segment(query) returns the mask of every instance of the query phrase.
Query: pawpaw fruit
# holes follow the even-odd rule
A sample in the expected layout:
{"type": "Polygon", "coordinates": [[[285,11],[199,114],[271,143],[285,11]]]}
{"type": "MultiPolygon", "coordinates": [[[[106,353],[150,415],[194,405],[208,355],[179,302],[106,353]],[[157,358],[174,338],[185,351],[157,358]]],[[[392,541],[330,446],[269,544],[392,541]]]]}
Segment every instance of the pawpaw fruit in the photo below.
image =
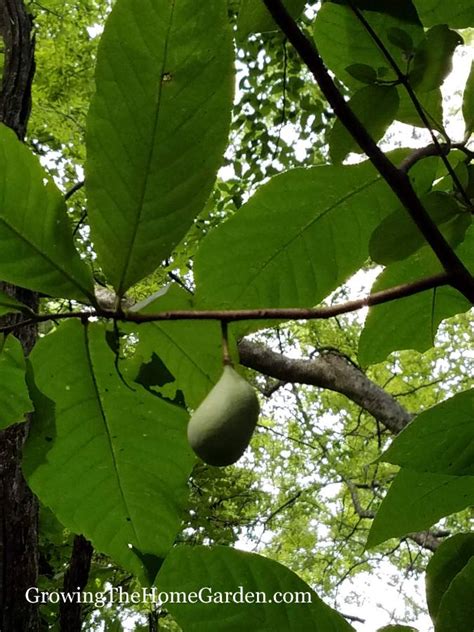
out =
{"type": "Polygon", "coordinates": [[[260,410],[258,398],[253,387],[229,365],[225,365],[221,377],[191,417],[188,426],[187,433],[189,444],[197,455],[207,464],[215,466],[225,466],[233,464],[241,457],[248,446],[256,425],[260,410]]]}

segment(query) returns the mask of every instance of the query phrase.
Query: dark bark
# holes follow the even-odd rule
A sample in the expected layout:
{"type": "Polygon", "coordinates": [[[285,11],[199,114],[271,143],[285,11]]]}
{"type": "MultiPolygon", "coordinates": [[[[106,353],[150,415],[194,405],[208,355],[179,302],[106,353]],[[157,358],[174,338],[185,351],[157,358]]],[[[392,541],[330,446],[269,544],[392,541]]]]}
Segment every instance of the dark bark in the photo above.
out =
{"type": "MultiPolygon", "coordinates": [[[[36,499],[29,489],[22,475],[21,466],[22,449],[28,434],[29,420],[24,423],[13,426],[0,433],[0,631],[5,632],[36,632],[39,628],[39,618],[37,606],[27,603],[24,592],[30,587],[36,585],[38,572],[38,508],[36,499]]],[[[21,140],[25,135],[31,103],[31,85],[34,73],[34,43],[31,28],[31,21],[21,0],[3,0],[0,4],[0,31],[4,41],[5,55],[4,71],[0,99],[0,120],[14,131],[21,140]]],[[[33,310],[37,310],[37,298],[34,293],[0,282],[0,288],[30,306],[33,310]]],[[[30,352],[36,339],[36,326],[29,326],[14,332],[22,343],[26,355],[30,352]]],[[[3,318],[3,324],[15,324],[19,318],[15,315],[3,318]]]]}
{"type": "MultiPolygon", "coordinates": [[[[92,544],[82,536],[78,535],[74,540],[73,549],[68,569],[65,574],[63,587],[64,593],[71,593],[83,590],[87,583],[89,575],[93,549],[92,544]]],[[[61,632],[81,632],[82,624],[82,605],[79,603],[60,603],[60,628],[61,632]]]]}

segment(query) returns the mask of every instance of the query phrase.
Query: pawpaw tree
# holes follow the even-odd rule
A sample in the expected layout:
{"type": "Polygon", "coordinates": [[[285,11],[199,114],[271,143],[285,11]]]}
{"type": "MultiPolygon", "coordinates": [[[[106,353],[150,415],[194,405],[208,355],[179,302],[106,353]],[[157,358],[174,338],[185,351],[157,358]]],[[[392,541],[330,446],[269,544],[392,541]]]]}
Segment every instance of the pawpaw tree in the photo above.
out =
{"type": "MultiPolygon", "coordinates": [[[[426,576],[426,606],[436,632],[472,630],[473,546],[467,518],[474,495],[472,348],[470,309],[474,300],[473,166],[474,72],[466,72],[460,103],[463,130],[452,132],[453,107],[440,91],[447,77],[467,56],[474,13],[471,2],[328,0],[322,3],[285,0],[147,0],[6,1],[0,9],[3,66],[0,99],[0,358],[1,630],[124,629],[130,616],[140,629],[341,631],[359,629],[366,617],[337,600],[337,586],[359,567],[374,572],[384,557],[426,576]],[[411,147],[399,124],[426,141],[411,147]]],[[[382,629],[411,630],[409,622],[400,621],[382,629]]]]}

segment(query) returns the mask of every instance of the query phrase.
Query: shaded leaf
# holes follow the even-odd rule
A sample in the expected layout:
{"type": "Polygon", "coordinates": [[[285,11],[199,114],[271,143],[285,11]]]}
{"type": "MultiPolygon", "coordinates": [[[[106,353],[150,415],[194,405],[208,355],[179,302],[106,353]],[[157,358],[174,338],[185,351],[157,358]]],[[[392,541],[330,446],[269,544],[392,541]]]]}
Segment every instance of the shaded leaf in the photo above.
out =
{"type": "Polygon", "coordinates": [[[426,592],[428,608],[432,619],[436,621],[439,608],[443,597],[450,585],[452,581],[465,566],[469,562],[474,558],[474,533],[465,533],[463,534],[457,534],[445,541],[441,543],[433,556],[430,560],[426,569],[426,592]]]}
{"type": "MultiPolygon", "coordinates": [[[[241,0],[237,24],[239,39],[244,39],[253,33],[259,33],[273,31],[278,28],[269,12],[262,1],[250,0],[241,0]]],[[[283,3],[292,17],[296,20],[303,11],[305,4],[305,0],[283,0],[283,3]]]]}
{"type": "Polygon", "coordinates": [[[464,90],[462,110],[465,123],[466,135],[470,135],[474,130],[474,61],[471,65],[470,73],[464,90]]]}
{"type": "Polygon", "coordinates": [[[24,421],[25,415],[33,409],[25,380],[25,360],[23,350],[20,342],[15,337],[11,336],[0,336],[0,428],[3,429],[12,424],[24,421]]]}
{"type": "Polygon", "coordinates": [[[421,413],[396,437],[388,449],[379,459],[418,471],[439,473],[462,476],[467,475],[474,475],[474,388],[457,394],[445,401],[421,413]]]}
{"type": "Polygon", "coordinates": [[[225,1],[213,0],[198,4],[193,0],[150,0],[117,0],[106,25],[99,49],[96,76],[97,91],[92,103],[88,119],[86,180],[92,236],[101,265],[119,295],[123,294],[130,286],[150,273],[168,256],[190,227],[194,218],[202,209],[211,190],[227,141],[233,94],[233,47],[225,1]]]}
{"type": "Polygon", "coordinates": [[[81,260],[74,246],[63,197],[41,166],[37,158],[16,136],[12,130],[0,123],[0,192],[2,201],[0,207],[0,278],[13,284],[57,297],[93,300],[93,282],[91,274],[87,267],[81,260]]]}
{"type": "Polygon", "coordinates": [[[413,67],[409,74],[409,80],[413,87],[419,92],[427,92],[432,90],[441,86],[446,76],[452,71],[452,57],[456,47],[463,43],[462,37],[455,31],[451,30],[445,25],[436,25],[427,32],[426,37],[417,48],[413,63],[413,67]]]}
{"type": "Polygon", "coordinates": [[[366,64],[352,64],[344,69],[353,77],[359,81],[366,84],[374,84],[377,80],[377,73],[375,69],[370,66],[366,64]]]}
{"type": "Polygon", "coordinates": [[[0,316],[6,315],[6,314],[25,311],[29,311],[28,307],[14,298],[2,291],[0,291],[0,316]]]}
{"type": "MultiPolygon", "coordinates": [[[[130,330],[135,332],[140,337],[136,350],[136,360],[148,362],[152,352],[157,354],[175,382],[175,388],[182,391],[187,405],[192,408],[196,408],[220,377],[222,370],[221,332],[219,323],[210,321],[175,321],[171,322],[158,321],[142,324],[138,327],[130,326],[130,330]]],[[[175,310],[193,310],[192,296],[177,285],[172,285],[153,301],[135,305],[134,310],[144,314],[175,310]]]]}
{"type": "Polygon", "coordinates": [[[414,50],[414,45],[413,40],[410,34],[402,29],[395,27],[390,27],[387,32],[387,36],[390,42],[395,46],[399,48],[407,54],[411,54],[414,50]]]}
{"type": "Polygon", "coordinates": [[[86,327],[77,322],[68,322],[38,342],[30,357],[34,372],[35,387],[42,394],[26,448],[24,468],[29,484],[44,504],[50,507],[65,527],[88,538],[97,550],[108,554],[117,562],[147,580],[140,556],[164,557],[179,530],[182,511],[187,499],[187,480],[194,460],[186,440],[186,412],[136,386],[133,391],[124,384],[114,365],[114,357],[105,339],[105,328],[99,324],[86,327]]]}
{"type": "Polygon", "coordinates": [[[448,2],[445,0],[413,0],[421,20],[426,27],[442,24],[446,24],[453,28],[466,28],[472,26],[474,19],[474,7],[471,0],[457,0],[454,2],[448,2]]]}
{"type": "MultiPolygon", "coordinates": [[[[424,352],[432,346],[439,324],[445,319],[470,309],[471,304],[463,295],[449,286],[425,291],[390,303],[381,304],[370,309],[359,342],[359,362],[364,366],[384,361],[390,353],[397,350],[408,349],[424,352]]],[[[415,281],[441,272],[441,266],[431,250],[426,246],[406,260],[392,264],[378,277],[372,289],[373,292],[415,281]]],[[[457,252],[469,267],[474,268],[473,253],[474,232],[471,226],[466,235],[464,242],[457,248],[457,252]]]]}
{"type": "MultiPolygon", "coordinates": [[[[371,236],[369,248],[370,255],[373,261],[385,265],[405,259],[427,243],[423,236],[403,206],[393,212],[383,220],[371,236]]],[[[471,222],[469,214],[461,211],[453,197],[446,192],[434,191],[421,198],[422,203],[436,225],[442,228],[443,233],[452,246],[458,245],[464,237],[465,233],[471,222]]]]}
{"type": "Polygon", "coordinates": [[[379,508],[370,530],[367,543],[367,548],[372,548],[391,538],[405,536],[410,533],[431,528],[441,518],[462,510],[474,503],[474,476],[450,476],[441,474],[423,473],[403,468],[394,479],[387,494],[379,508]]]}
{"type": "Polygon", "coordinates": [[[157,589],[169,593],[179,590],[188,593],[201,591],[204,600],[193,603],[167,603],[166,607],[184,630],[191,632],[206,632],[211,629],[217,632],[236,632],[247,629],[256,632],[288,632],[306,630],[317,632],[349,632],[353,629],[342,616],[325,604],[309,586],[289,569],[274,561],[255,554],[240,551],[222,546],[207,547],[201,546],[181,546],[173,549],[167,557],[156,579],[157,589]],[[292,593],[294,603],[277,603],[277,594],[292,593]],[[236,593],[236,600],[228,602],[221,600],[226,593],[236,593]],[[215,593],[220,593],[221,601],[215,593]],[[251,593],[254,601],[250,603],[251,593]],[[212,601],[214,595],[217,599],[212,601]]]}
{"type": "Polygon", "coordinates": [[[436,632],[452,632],[454,629],[457,632],[472,632],[474,617],[474,600],[471,598],[474,593],[474,558],[472,557],[452,580],[442,599],[437,613],[436,622],[436,632]]]}
{"type": "MultiPolygon", "coordinates": [[[[443,123],[442,97],[441,90],[437,89],[427,92],[420,92],[415,89],[414,91],[421,106],[426,116],[432,127],[439,130],[443,129],[442,123],[443,123]]],[[[398,86],[400,101],[397,118],[400,122],[417,127],[425,127],[425,124],[412,101],[406,90],[403,86],[398,86]]]]}
{"type": "MultiPolygon", "coordinates": [[[[397,88],[393,86],[382,86],[374,85],[362,88],[355,93],[348,102],[350,108],[371,136],[375,142],[381,139],[396,116],[399,104],[399,99],[397,88]]],[[[363,152],[356,141],[338,118],[337,118],[329,134],[329,150],[332,161],[336,163],[342,162],[350,152],[363,152]]]]}

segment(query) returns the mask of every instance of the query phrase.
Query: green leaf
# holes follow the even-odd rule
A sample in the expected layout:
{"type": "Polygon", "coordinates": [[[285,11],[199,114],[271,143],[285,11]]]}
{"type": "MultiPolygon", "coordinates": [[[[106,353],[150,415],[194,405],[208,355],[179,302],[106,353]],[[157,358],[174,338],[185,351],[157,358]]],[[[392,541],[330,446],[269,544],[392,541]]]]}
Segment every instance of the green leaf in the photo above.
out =
{"type": "MultiPolygon", "coordinates": [[[[251,33],[259,33],[273,31],[278,29],[271,15],[265,6],[262,0],[241,0],[240,8],[237,25],[238,33],[240,40],[246,39],[251,33]]],[[[300,16],[305,6],[306,0],[284,0],[283,3],[292,17],[296,19],[300,16]]]]}
{"type": "Polygon", "coordinates": [[[428,92],[441,86],[445,78],[452,71],[452,56],[457,46],[463,44],[463,38],[455,31],[451,30],[445,25],[436,25],[427,32],[426,37],[417,48],[409,78],[411,84],[419,92],[428,92]]]}
{"type": "Polygon", "coordinates": [[[388,449],[379,459],[418,471],[462,476],[467,475],[474,475],[474,388],[457,394],[451,398],[421,413],[396,437],[388,449]]]}
{"type": "Polygon", "coordinates": [[[233,47],[225,1],[211,0],[198,4],[193,0],[149,0],[117,0],[106,25],[99,49],[96,76],[97,91],[92,103],[88,119],[86,180],[92,236],[101,265],[119,295],[123,294],[130,286],[152,272],[168,256],[190,227],[195,217],[202,209],[211,190],[227,141],[233,95],[233,47]]]}
{"type": "MultiPolygon", "coordinates": [[[[351,88],[359,86],[347,69],[352,64],[362,64],[377,68],[387,69],[383,80],[397,80],[396,75],[384,55],[360,21],[356,17],[350,8],[333,2],[324,2],[317,14],[314,27],[314,36],[316,44],[325,62],[338,78],[351,88]]],[[[393,29],[402,30],[415,46],[421,41],[424,35],[423,29],[410,0],[405,0],[395,3],[391,0],[363,3],[375,10],[363,10],[363,16],[378,35],[398,66],[403,69],[407,66],[407,54],[399,47],[399,42],[393,43],[393,29]]]]}
{"type": "Polygon", "coordinates": [[[441,518],[462,510],[474,503],[474,477],[468,476],[461,477],[438,474],[418,472],[404,468],[398,473],[378,510],[369,533],[367,544],[367,548],[372,548],[391,538],[402,537],[414,532],[429,529],[441,518]]]}
{"type": "Polygon", "coordinates": [[[0,278],[13,284],[54,296],[87,300],[93,298],[93,280],[88,268],[81,260],[73,245],[72,234],[68,221],[63,197],[30,150],[18,140],[13,131],[0,123],[0,193],[2,202],[0,208],[0,278]]]}
{"type": "Polygon", "coordinates": [[[236,214],[208,235],[203,241],[195,262],[197,284],[196,305],[217,308],[297,307],[315,305],[361,267],[368,255],[368,241],[374,228],[396,203],[392,194],[370,164],[366,162],[358,165],[346,166],[324,166],[307,169],[295,169],[275,177],[261,188],[236,214]]]}
{"type": "MultiPolygon", "coordinates": [[[[399,98],[397,88],[393,86],[382,86],[374,85],[362,88],[355,93],[349,101],[348,105],[371,136],[375,142],[381,139],[396,116],[399,104],[399,98]]],[[[329,134],[329,150],[332,161],[336,163],[342,162],[350,152],[363,152],[354,138],[337,118],[329,134]]]]}
{"type": "Polygon", "coordinates": [[[436,632],[452,632],[454,629],[457,632],[472,632],[474,617],[474,600],[471,598],[474,593],[474,558],[471,558],[464,567],[453,579],[443,597],[436,618],[436,632]]]}
{"type": "Polygon", "coordinates": [[[15,337],[11,336],[0,336],[0,430],[12,424],[24,421],[25,415],[33,409],[25,380],[25,362],[23,350],[20,342],[15,337]]]}
{"type": "Polygon", "coordinates": [[[156,580],[159,591],[171,592],[182,591],[188,594],[195,591],[204,598],[193,603],[167,603],[166,607],[184,630],[191,632],[236,632],[247,629],[253,632],[288,632],[306,630],[317,632],[347,632],[354,630],[342,616],[325,604],[307,584],[286,567],[274,561],[255,554],[240,551],[222,546],[207,547],[201,546],[181,546],[173,549],[167,557],[156,580]],[[277,593],[281,595],[285,593],[292,594],[295,602],[288,603],[277,603],[277,593]],[[235,598],[225,601],[227,593],[235,593],[235,598]]]}
{"type": "MultiPolygon", "coordinates": [[[[422,353],[432,346],[439,324],[445,319],[470,309],[471,304],[464,296],[449,286],[445,286],[370,308],[359,342],[359,360],[362,366],[378,363],[386,359],[391,352],[404,349],[413,349],[422,353]]],[[[373,292],[412,282],[442,272],[440,264],[431,250],[426,246],[406,260],[392,264],[379,276],[372,289],[373,292]]],[[[464,241],[457,249],[458,254],[462,256],[466,255],[466,263],[473,267],[474,261],[470,263],[474,249],[474,231],[471,226],[464,241]]]]}
{"type": "Polygon", "coordinates": [[[462,110],[465,123],[466,132],[466,136],[470,135],[474,130],[474,61],[471,65],[470,73],[464,90],[462,110]]]}
{"type": "Polygon", "coordinates": [[[77,322],[69,322],[39,341],[30,356],[34,374],[37,407],[31,434],[27,443],[24,468],[29,484],[44,504],[50,507],[65,527],[90,539],[96,549],[110,555],[116,562],[147,580],[140,556],[164,557],[179,530],[183,508],[187,499],[187,480],[194,460],[186,439],[186,412],[136,386],[132,388],[124,383],[115,367],[114,356],[106,341],[104,327],[98,324],[85,327],[77,322]]]}
{"type": "Polygon", "coordinates": [[[414,51],[414,44],[412,38],[409,33],[401,29],[396,27],[388,28],[387,35],[390,42],[395,46],[401,49],[405,53],[409,55],[414,51]]]}
{"type": "MultiPolygon", "coordinates": [[[[443,120],[442,95],[440,89],[435,89],[428,92],[421,92],[416,89],[414,91],[421,106],[430,124],[436,129],[443,130],[443,120]]],[[[397,115],[397,120],[403,123],[417,127],[426,127],[407,91],[403,86],[398,86],[400,103],[397,115]]]]}
{"type": "MultiPolygon", "coordinates": [[[[135,354],[141,361],[148,361],[153,353],[157,354],[174,379],[176,391],[181,390],[189,407],[195,409],[218,380],[222,372],[222,357],[220,325],[216,322],[204,321],[179,321],[169,322],[158,321],[131,328],[140,337],[135,354]]],[[[133,309],[143,314],[175,310],[193,310],[192,296],[183,289],[173,285],[158,297],[144,305],[138,303],[133,309]]]]}
{"type": "Polygon", "coordinates": [[[30,311],[28,307],[14,298],[2,291],[0,291],[0,316],[6,315],[6,314],[26,311],[30,311]]]}
{"type": "Polygon", "coordinates": [[[374,84],[377,80],[377,73],[375,69],[370,66],[366,64],[352,64],[344,69],[353,77],[359,81],[366,84],[374,84]]]}
{"type": "Polygon", "coordinates": [[[426,27],[428,27],[440,24],[445,24],[453,28],[466,28],[471,27],[474,20],[474,7],[471,0],[457,0],[454,2],[448,2],[445,0],[413,0],[421,20],[426,27]]]}
{"type": "Polygon", "coordinates": [[[426,592],[428,608],[432,619],[436,622],[439,609],[444,595],[447,591],[452,581],[474,557],[474,533],[465,533],[463,534],[458,534],[441,543],[433,556],[430,560],[426,569],[426,592]]]}
{"type": "MultiPolygon", "coordinates": [[[[423,236],[404,207],[400,207],[384,219],[371,236],[369,247],[370,256],[375,262],[385,265],[407,258],[426,243],[423,236]]],[[[437,226],[442,227],[442,232],[452,245],[458,245],[464,237],[465,233],[471,222],[469,214],[465,212],[461,212],[454,198],[449,194],[439,191],[434,191],[421,198],[425,208],[437,226]]]]}

